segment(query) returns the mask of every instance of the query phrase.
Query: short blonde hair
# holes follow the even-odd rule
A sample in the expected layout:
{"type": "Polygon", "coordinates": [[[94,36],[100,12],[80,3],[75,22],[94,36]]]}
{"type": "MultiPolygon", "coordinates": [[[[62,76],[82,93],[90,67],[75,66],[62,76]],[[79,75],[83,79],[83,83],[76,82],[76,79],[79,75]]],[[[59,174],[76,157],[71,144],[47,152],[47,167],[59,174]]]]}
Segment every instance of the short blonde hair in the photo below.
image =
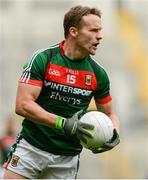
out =
{"type": "Polygon", "coordinates": [[[75,27],[79,29],[81,25],[81,23],[82,17],[87,15],[90,14],[96,15],[101,18],[101,12],[100,10],[96,8],[92,8],[85,6],[79,6],[81,5],[73,7],[65,14],[63,23],[64,29],[64,34],[65,38],[68,36],[69,32],[69,28],[71,27],[75,27]]]}

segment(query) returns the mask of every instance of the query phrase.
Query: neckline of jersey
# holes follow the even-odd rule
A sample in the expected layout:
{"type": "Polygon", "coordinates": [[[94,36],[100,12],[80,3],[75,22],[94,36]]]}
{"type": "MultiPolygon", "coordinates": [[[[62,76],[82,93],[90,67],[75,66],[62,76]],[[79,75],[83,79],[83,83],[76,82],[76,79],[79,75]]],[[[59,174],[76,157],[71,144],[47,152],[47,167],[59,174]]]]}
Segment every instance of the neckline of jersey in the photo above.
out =
{"type": "Polygon", "coordinates": [[[84,61],[88,58],[88,56],[84,58],[76,60],[73,60],[69,58],[69,57],[64,54],[64,51],[63,46],[64,40],[60,42],[59,45],[60,51],[62,56],[66,58],[66,60],[67,60],[73,63],[78,63],[84,61]]]}

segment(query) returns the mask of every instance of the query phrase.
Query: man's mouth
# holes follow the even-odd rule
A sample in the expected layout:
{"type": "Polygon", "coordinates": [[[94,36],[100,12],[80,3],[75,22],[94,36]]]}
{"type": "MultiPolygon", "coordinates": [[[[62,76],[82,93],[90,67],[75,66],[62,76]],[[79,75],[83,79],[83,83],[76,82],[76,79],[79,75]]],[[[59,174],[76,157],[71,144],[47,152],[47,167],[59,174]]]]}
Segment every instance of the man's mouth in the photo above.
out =
{"type": "Polygon", "coordinates": [[[100,44],[98,43],[94,43],[93,46],[96,50],[98,48],[96,47],[100,44]]]}

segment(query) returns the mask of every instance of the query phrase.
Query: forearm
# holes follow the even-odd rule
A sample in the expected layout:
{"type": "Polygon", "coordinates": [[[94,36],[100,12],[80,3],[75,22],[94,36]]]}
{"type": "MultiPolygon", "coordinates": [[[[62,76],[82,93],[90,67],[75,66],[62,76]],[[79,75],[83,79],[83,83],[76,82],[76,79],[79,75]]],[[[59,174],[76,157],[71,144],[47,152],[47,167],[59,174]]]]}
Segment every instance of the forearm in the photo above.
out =
{"type": "Polygon", "coordinates": [[[109,116],[109,117],[111,120],[114,126],[117,130],[119,133],[119,120],[117,116],[116,115],[113,110],[112,104],[110,101],[109,103],[102,105],[96,103],[96,104],[98,111],[100,111],[104,113],[108,116],[109,116]]]}
{"type": "Polygon", "coordinates": [[[119,121],[118,117],[114,114],[110,114],[109,116],[113,124],[113,125],[116,129],[119,134],[119,121]]]}
{"type": "Polygon", "coordinates": [[[35,102],[30,100],[30,101],[25,102],[20,105],[16,105],[16,114],[20,115],[28,119],[29,120],[39,124],[44,125],[50,127],[55,127],[55,121],[57,117],[57,115],[50,113],[45,110],[39,105],[35,102]]]}

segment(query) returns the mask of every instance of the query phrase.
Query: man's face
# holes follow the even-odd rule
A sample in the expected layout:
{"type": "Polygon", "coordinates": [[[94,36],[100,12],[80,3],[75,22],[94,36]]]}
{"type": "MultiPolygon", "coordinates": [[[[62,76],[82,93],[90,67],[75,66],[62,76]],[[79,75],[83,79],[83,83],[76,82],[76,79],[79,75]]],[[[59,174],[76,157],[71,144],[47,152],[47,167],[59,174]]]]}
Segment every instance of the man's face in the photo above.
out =
{"type": "Polygon", "coordinates": [[[81,50],[83,52],[87,55],[89,54],[94,55],[96,53],[97,47],[100,43],[101,38],[102,40],[101,28],[102,30],[101,20],[98,16],[90,14],[86,16],[83,16],[82,20],[82,24],[80,29],[78,30],[78,34],[76,38],[77,44],[77,45],[81,50]]]}

